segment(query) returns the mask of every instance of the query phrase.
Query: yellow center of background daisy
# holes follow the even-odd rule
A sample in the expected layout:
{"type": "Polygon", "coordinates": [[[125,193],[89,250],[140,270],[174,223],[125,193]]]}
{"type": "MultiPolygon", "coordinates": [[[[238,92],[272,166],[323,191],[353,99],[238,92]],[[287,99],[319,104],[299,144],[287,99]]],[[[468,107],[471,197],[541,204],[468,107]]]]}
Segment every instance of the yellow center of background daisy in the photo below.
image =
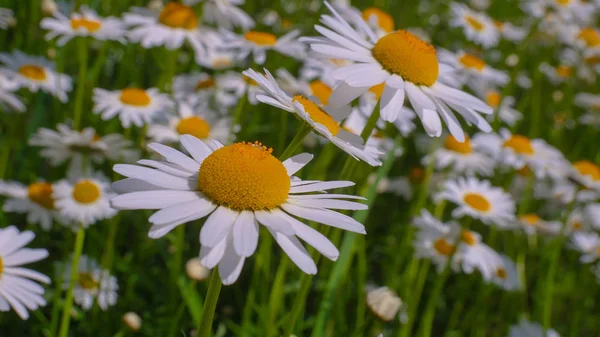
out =
{"type": "Polygon", "coordinates": [[[326,112],[318,106],[313,102],[301,95],[297,95],[293,97],[293,101],[300,103],[304,108],[306,112],[314,122],[318,123],[326,127],[333,136],[337,135],[341,128],[337,122],[326,112]]]}
{"type": "Polygon", "coordinates": [[[581,230],[583,226],[581,222],[576,222],[572,224],[571,227],[573,231],[577,231],[581,230]]]}
{"type": "Polygon", "coordinates": [[[373,93],[379,101],[385,87],[385,83],[380,83],[380,84],[373,86],[369,89],[369,92],[373,93]]]}
{"type": "Polygon", "coordinates": [[[209,124],[203,119],[197,116],[191,116],[180,120],[176,128],[177,132],[181,135],[185,134],[189,134],[194,136],[200,139],[204,139],[208,138],[211,129],[209,124]]]}
{"type": "Polygon", "coordinates": [[[320,80],[316,80],[309,83],[310,88],[313,96],[317,97],[322,105],[328,105],[328,101],[330,96],[332,92],[332,89],[321,81],[320,80]]]}
{"type": "Polygon", "coordinates": [[[88,20],[83,18],[81,19],[71,19],[70,23],[73,30],[76,30],[80,28],[83,28],[89,32],[94,32],[100,29],[101,27],[101,23],[97,21],[88,20]]]}
{"type": "Polygon", "coordinates": [[[472,146],[471,146],[469,137],[465,135],[465,141],[462,143],[458,142],[452,135],[448,135],[450,136],[447,136],[444,142],[444,147],[449,150],[460,153],[464,154],[468,154],[472,152],[472,146]]]}
{"type": "Polygon", "coordinates": [[[253,144],[240,142],[216,150],[203,161],[199,169],[198,182],[198,189],[215,203],[236,210],[267,210],[276,208],[287,200],[290,189],[290,179],[284,166],[278,159],[271,155],[272,149],[268,149],[257,142],[253,144]]]}
{"type": "Polygon", "coordinates": [[[475,210],[482,212],[486,212],[490,210],[491,208],[491,203],[482,195],[478,193],[469,193],[465,194],[463,199],[465,203],[475,210]]]}
{"type": "Polygon", "coordinates": [[[599,181],[600,179],[600,167],[597,165],[589,161],[585,160],[581,161],[578,161],[573,164],[574,168],[582,175],[586,176],[590,176],[594,181],[599,181]]]}
{"type": "Polygon", "coordinates": [[[439,67],[435,49],[433,46],[423,41],[416,36],[404,30],[401,30],[387,35],[378,40],[372,50],[372,55],[381,65],[387,71],[400,76],[405,80],[409,81],[417,85],[425,85],[429,86],[435,83],[438,77],[439,71],[439,67]]]}
{"type": "Polygon", "coordinates": [[[572,73],[572,68],[569,66],[561,65],[556,68],[556,73],[561,77],[571,77],[572,73]]]}
{"type": "Polygon", "coordinates": [[[465,22],[472,28],[477,31],[482,31],[484,28],[485,27],[483,22],[474,17],[470,15],[466,15],[465,18],[465,22]]]}
{"type": "Polygon", "coordinates": [[[81,204],[88,204],[97,201],[100,197],[101,192],[97,184],[89,180],[82,180],[77,183],[74,187],[72,194],[74,200],[81,204]]]}
{"type": "Polygon", "coordinates": [[[471,54],[465,53],[459,57],[459,62],[465,67],[480,72],[484,69],[486,65],[484,61],[478,57],[471,54]]]}
{"type": "Polygon", "coordinates": [[[90,290],[97,289],[99,285],[99,283],[95,281],[91,274],[86,272],[82,272],[80,273],[79,274],[79,281],[78,279],[79,284],[83,289],[90,290]]]}
{"type": "Polygon", "coordinates": [[[121,91],[120,97],[120,101],[125,104],[129,105],[142,107],[143,106],[147,106],[151,103],[151,99],[145,90],[134,88],[126,88],[121,91]]]}
{"type": "Polygon", "coordinates": [[[213,68],[222,68],[231,67],[233,64],[232,59],[227,57],[217,57],[213,59],[212,64],[213,68]]]}
{"type": "Polygon", "coordinates": [[[195,87],[196,91],[206,89],[213,87],[214,87],[215,83],[214,79],[212,77],[208,77],[210,78],[198,81],[195,87]]]}
{"type": "Polygon", "coordinates": [[[248,41],[250,41],[258,45],[266,46],[270,46],[275,45],[277,41],[277,37],[274,35],[269,33],[263,32],[253,31],[249,31],[244,34],[244,38],[248,41]]]}
{"type": "Polygon", "coordinates": [[[0,257],[0,276],[2,275],[4,268],[3,260],[1,256],[0,257]]]}
{"type": "Polygon", "coordinates": [[[39,183],[34,183],[28,186],[28,197],[30,200],[47,209],[54,209],[54,200],[52,196],[53,191],[52,184],[44,182],[37,182],[39,183]]]}
{"type": "Polygon", "coordinates": [[[500,105],[502,98],[499,92],[492,90],[493,91],[489,91],[486,96],[486,103],[491,107],[495,109],[496,108],[500,105]]]}
{"type": "Polygon", "coordinates": [[[500,278],[501,279],[506,279],[507,277],[507,273],[505,269],[500,267],[501,268],[497,268],[496,272],[496,276],[500,278]]]}
{"type": "Polygon", "coordinates": [[[454,245],[450,244],[447,240],[443,238],[439,238],[434,242],[433,246],[434,248],[440,255],[449,256],[453,253],[454,249],[454,245]]]}
{"type": "Polygon", "coordinates": [[[164,25],[174,28],[181,28],[191,30],[197,28],[198,24],[198,20],[196,15],[191,7],[179,3],[173,2],[168,2],[163,8],[160,13],[159,18],[159,22],[164,25]]]}
{"type": "Polygon", "coordinates": [[[585,63],[589,65],[599,65],[600,63],[600,56],[585,56],[584,59],[585,63]]]}
{"type": "Polygon", "coordinates": [[[493,22],[496,27],[500,30],[504,27],[504,23],[498,20],[495,20],[494,18],[493,22]]]}
{"type": "Polygon", "coordinates": [[[570,3],[572,1],[570,0],[556,0],[556,2],[560,5],[566,5],[570,3]]]}
{"type": "Polygon", "coordinates": [[[534,226],[538,224],[541,220],[536,214],[528,214],[520,216],[520,221],[529,225],[534,226]]]}
{"type": "Polygon", "coordinates": [[[477,239],[473,232],[467,231],[463,231],[461,234],[461,241],[471,246],[475,245],[477,243],[477,239]]]}
{"type": "Polygon", "coordinates": [[[19,68],[18,73],[28,78],[39,81],[45,80],[47,76],[46,77],[46,72],[44,68],[36,65],[24,65],[19,68]]]}
{"type": "Polygon", "coordinates": [[[512,135],[509,139],[504,142],[503,146],[506,148],[511,148],[515,152],[519,154],[528,155],[534,155],[534,150],[532,146],[531,141],[526,137],[519,135],[512,135]]]}
{"type": "Polygon", "coordinates": [[[395,26],[393,18],[391,15],[379,9],[374,7],[366,8],[362,13],[363,19],[369,23],[371,17],[374,16],[377,18],[377,25],[384,31],[388,33],[393,31],[395,26]]]}
{"type": "Polygon", "coordinates": [[[589,48],[600,46],[600,33],[594,29],[592,28],[587,27],[582,29],[578,35],[578,38],[582,40],[586,43],[587,47],[591,47],[589,48]]]}

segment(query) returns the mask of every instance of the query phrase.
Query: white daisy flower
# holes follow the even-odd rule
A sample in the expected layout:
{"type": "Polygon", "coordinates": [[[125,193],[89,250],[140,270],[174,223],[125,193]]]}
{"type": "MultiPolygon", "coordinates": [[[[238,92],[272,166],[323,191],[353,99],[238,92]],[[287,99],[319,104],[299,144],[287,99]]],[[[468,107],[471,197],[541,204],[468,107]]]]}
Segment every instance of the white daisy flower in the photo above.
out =
{"type": "Polygon", "coordinates": [[[523,118],[523,114],[513,108],[516,102],[513,96],[502,97],[498,90],[481,87],[479,88],[483,90],[475,90],[478,94],[478,96],[483,98],[487,104],[495,110],[495,116],[490,115],[488,119],[497,118],[504,123],[512,127],[523,118]]]}
{"type": "Polygon", "coordinates": [[[45,306],[46,302],[43,296],[45,291],[37,282],[49,284],[50,280],[47,276],[33,270],[21,267],[21,265],[38,261],[47,257],[49,252],[45,249],[32,249],[23,247],[35,238],[35,234],[30,231],[21,232],[14,226],[0,228],[0,312],[8,312],[11,308],[24,320],[28,319],[29,315],[28,311],[36,310],[40,307],[45,306]]]}
{"type": "Polygon", "coordinates": [[[68,100],[67,93],[72,90],[72,80],[68,75],[55,72],[54,67],[54,63],[43,57],[39,56],[30,56],[15,49],[12,54],[6,53],[0,53],[0,62],[4,64],[0,68],[0,72],[8,77],[21,88],[26,88],[34,93],[40,90],[51,94],[64,103],[68,100]]]}
{"type": "Polygon", "coordinates": [[[248,69],[242,73],[248,77],[257,82],[265,92],[265,94],[260,94],[256,96],[260,102],[271,105],[286,111],[292,113],[306,123],[318,134],[326,138],[339,148],[352,156],[358,160],[362,160],[373,166],[378,166],[382,164],[378,158],[382,153],[375,148],[363,144],[363,139],[352,133],[346,131],[340,126],[339,122],[347,117],[351,112],[352,108],[349,106],[334,109],[329,106],[321,106],[310,99],[301,95],[290,97],[281,89],[269,71],[265,69],[266,75],[264,76],[251,69],[248,69]]]}
{"type": "Polygon", "coordinates": [[[8,110],[13,110],[19,112],[24,112],[26,108],[21,99],[13,93],[19,89],[19,85],[15,81],[11,81],[2,74],[0,74],[0,108],[8,110]]]}
{"type": "Polygon", "coordinates": [[[533,213],[532,213],[519,216],[515,224],[515,228],[521,229],[528,235],[542,234],[547,235],[556,235],[562,230],[562,225],[560,221],[549,221],[541,219],[539,216],[533,213]]]}
{"type": "Polygon", "coordinates": [[[496,272],[491,281],[504,289],[508,291],[517,291],[522,289],[523,287],[519,273],[516,265],[513,260],[506,256],[507,255],[500,254],[501,261],[496,267],[496,272]]]}
{"type": "Polygon", "coordinates": [[[108,120],[113,118],[118,115],[121,125],[125,128],[129,128],[132,124],[138,127],[151,123],[155,119],[174,107],[174,104],[167,94],[163,94],[156,88],[145,89],[133,88],[127,88],[120,90],[111,91],[99,88],[93,89],[93,98],[94,104],[93,113],[100,114],[103,120],[108,120]]]}
{"type": "Polygon", "coordinates": [[[196,60],[199,65],[205,68],[215,70],[221,70],[233,68],[236,64],[236,61],[234,57],[234,53],[230,51],[223,50],[216,48],[208,48],[207,51],[207,55],[198,60],[196,60]]]}
{"type": "MultiPolygon", "coordinates": [[[[88,311],[93,307],[94,302],[97,302],[99,307],[104,311],[116,304],[118,287],[117,280],[108,270],[103,270],[96,261],[82,254],[79,261],[77,278],[73,290],[74,302],[80,306],[83,310],[88,311]]],[[[65,264],[64,269],[63,284],[62,286],[65,290],[69,288],[71,280],[70,279],[72,271],[70,262],[65,264]]]]}
{"type": "MultiPolygon", "coordinates": [[[[590,230],[595,227],[595,221],[596,217],[591,217],[588,215],[592,214],[589,207],[593,205],[589,205],[582,209],[575,209],[569,213],[566,223],[565,231],[568,233],[575,233],[590,230]]],[[[597,213],[594,215],[598,215],[597,213]]]]}
{"type": "Polygon", "coordinates": [[[72,12],[69,18],[57,10],[52,13],[53,17],[49,17],[42,19],[40,24],[41,28],[50,31],[45,35],[46,40],[51,40],[58,36],[57,46],[62,46],[76,36],[90,36],[97,40],[115,40],[125,44],[125,28],[123,23],[120,19],[113,17],[102,18],[93,10],[86,6],[82,6],[78,12],[72,12]]]}
{"type": "Polygon", "coordinates": [[[509,333],[507,337],[561,337],[554,329],[548,329],[546,332],[540,323],[534,322],[530,322],[525,319],[521,319],[518,325],[512,325],[509,330],[509,333]]]}
{"type": "Polygon", "coordinates": [[[440,61],[449,65],[454,68],[454,72],[443,74],[439,79],[449,85],[456,84],[458,77],[458,83],[466,83],[471,89],[476,90],[483,85],[504,85],[508,83],[510,78],[505,72],[494,69],[485,63],[486,62],[477,56],[461,51],[454,53],[441,48],[438,52],[438,57],[440,61]],[[449,82],[446,78],[450,78],[449,82]]]}
{"type": "Polygon", "coordinates": [[[441,115],[453,136],[459,140],[463,140],[464,132],[458,121],[450,109],[454,109],[471,123],[486,131],[492,130],[490,126],[476,111],[490,114],[493,110],[478,99],[462,91],[447,86],[437,81],[439,73],[451,70],[449,66],[439,64],[434,47],[424,42],[409,32],[401,30],[384,36],[378,39],[375,34],[364,21],[359,21],[369,40],[363,38],[330,6],[326,3],[335,16],[323,15],[321,21],[327,28],[318,25],[314,27],[324,36],[302,39],[310,44],[314,51],[331,58],[340,58],[358,62],[335,70],[332,77],[343,82],[335,88],[330,98],[329,105],[333,108],[341,108],[377,84],[385,83],[380,103],[381,117],[387,121],[394,121],[398,116],[406,95],[429,135],[439,137],[442,132],[441,115]]]}
{"type": "Polygon", "coordinates": [[[54,184],[52,196],[55,201],[55,206],[61,215],[73,222],[74,228],[80,225],[86,228],[90,225],[94,224],[98,221],[111,218],[118,212],[109,206],[109,199],[115,195],[110,188],[110,184],[106,178],[99,173],[90,176],[86,176],[83,174],[74,175],[68,179],[64,179],[54,184]]]}
{"type": "Polygon", "coordinates": [[[32,224],[39,224],[42,229],[46,231],[50,230],[54,221],[64,223],[65,219],[57,211],[55,207],[55,200],[52,195],[53,191],[53,184],[47,182],[39,181],[31,184],[27,186],[15,181],[6,181],[0,180],[0,194],[9,198],[4,202],[3,211],[19,213],[27,215],[27,223],[32,224]]]}
{"type": "Polygon", "coordinates": [[[481,45],[486,48],[494,47],[498,44],[500,37],[500,33],[497,28],[492,19],[483,13],[472,10],[467,6],[460,3],[452,2],[450,5],[452,12],[452,18],[450,21],[451,26],[457,27],[461,27],[467,39],[481,45]]]}
{"type": "MultiPolygon", "coordinates": [[[[227,29],[232,29],[235,27],[241,27],[244,31],[254,27],[255,23],[251,17],[239,7],[245,3],[245,0],[205,0],[203,7],[203,20],[207,23],[214,23],[217,27],[221,27],[227,29]]],[[[201,2],[202,0],[189,0],[185,2],[189,5],[201,2]]]]}
{"type": "Polygon", "coordinates": [[[509,22],[505,22],[497,20],[493,20],[493,21],[501,36],[505,39],[514,42],[519,42],[523,40],[527,35],[527,31],[524,29],[516,26],[509,22]]]}
{"type": "Polygon", "coordinates": [[[496,165],[494,160],[481,151],[476,144],[472,144],[469,137],[465,135],[465,140],[461,143],[456,140],[452,135],[447,135],[442,147],[438,148],[432,153],[424,157],[422,161],[424,166],[427,166],[432,159],[437,170],[441,170],[450,169],[451,172],[458,174],[465,174],[470,175],[477,174],[487,176],[491,176],[496,165]]]}
{"type": "Polygon", "coordinates": [[[187,6],[176,2],[168,2],[159,12],[139,9],[134,13],[126,13],[124,16],[124,23],[131,28],[127,37],[134,42],[138,42],[145,48],[161,46],[171,50],[180,48],[186,41],[190,44],[195,54],[195,58],[197,62],[207,55],[207,48],[213,48],[220,45],[221,40],[217,33],[206,27],[199,25],[199,21],[192,7],[187,6]]]}
{"type": "Polygon", "coordinates": [[[444,189],[433,197],[438,203],[442,200],[447,200],[459,206],[452,211],[452,216],[456,218],[461,218],[465,216],[469,216],[480,220],[484,223],[489,225],[494,224],[502,228],[507,226],[515,219],[515,204],[510,195],[500,188],[492,186],[490,182],[486,180],[479,180],[470,176],[469,178],[458,178],[455,180],[448,180],[444,185],[444,189]]]}
{"type": "Polygon", "coordinates": [[[579,122],[585,125],[589,125],[597,128],[600,127],[600,95],[597,95],[589,93],[580,93],[575,96],[574,103],[580,107],[586,109],[586,112],[579,118],[579,122]]]}
{"type": "Polygon", "coordinates": [[[289,56],[298,59],[304,58],[306,53],[304,44],[300,43],[295,39],[300,35],[300,30],[293,30],[278,38],[276,35],[267,32],[250,30],[241,35],[225,30],[220,30],[223,37],[223,45],[226,49],[236,51],[236,58],[241,60],[247,58],[252,52],[253,60],[256,64],[262,65],[266,60],[266,51],[273,50],[281,54],[289,56]]]}
{"type": "Polygon", "coordinates": [[[6,8],[0,8],[0,29],[6,30],[10,26],[15,24],[16,23],[16,19],[15,19],[13,10],[6,8]]]}
{"type": "Polygon", "coordinates": [[[539,66],[539,71],[545,74],[549,81],[554,85],[558,85],[571,80],[574,74],[574,70],[572,65],[563,64],[556,67],[554,67],[549,64],[543,61],[539,66]]]}
{"type": "Polygon", "coordinates": [[[255,252],[259,238],[258,223],[263,224],[294,263],[306,274],[316,274],[317,266],[297,238],[301,238],[329,259],[336,260],[339,254],[335,246],[322,234],[294,218],[293,216],[359,233],[365,233],[364,226],[350,217],[331,210],[336,209],[358,210],[367,208],[364,204],[340,199],[362,199],[356,196],[321,193],[328,189],[352,186],[353,182],[339,181],[324,182],[316,181],[304,181],[291,176],[312,159],[311,154],[301,154],[281,162],[271,155],[271,150],[258,143],[236,143],[225,147],[217,141],[201,141],[190,135],[182,135],[180,139],[184,148],[191,154],[192,158],[172,148],[157,143],[149,144],[150,148],[165,157],[166,161],[145,160],[144,164],[153,168],[131,165],[114,165],[114,171],[130,178],[113,183],[115,190],[122,194],[111,200],[112,207],[119,209],[161,209],[148,219],[153,225],[149,233],[150,238],[160,238],[179,225],[208,216],[200,232],[200,257],[203,265],[211,269],[218,265],[221,278],[224,284],[231,284],[237,280],[245,260],[255,252]]]}
{"type": "Polygon", "coordinates": [[[480,272],[485,281],[492,281],[497,275],[498,267],[501,263],[501,257],[496,251],[481,241],[481,235],[473,231],[465,230],[460,230],[459,233],[460,243],[458,246],[458,251],[460,259],[460,265],[463,272],[469,274],[476,270],[480,272]]]}
{"type": "Polygon", "coordinates": [[[211,111],[205,106],[199,107],[195,109],[187,103],[178,103],[177,115],[167,115],[167,124],[150,124],[146,135],[154,141],[162,143],[175,143],[179,141],[180,135],[187,134],[192,135],[201,140],[210,139],[214,139],[224,143],[229,140],[231,128],[231,118],[219,116],[215,112],[211,111]]]}
{"type": "Polygon", "coordinates": [[[559,33],[559,37],[561,38],[562,42],[574,47],[581,49],[600,49],[600,30],[594,27],[589,26],[581,27],[577,25],[567,25],[564,30],[559,33]]]}
{"type": "Polygon", "coordinates": [[[179,75],[174,78],[173,87],[173,95],[179,101],[183,101],[192,105],[201,104],[214,103],[216,107],[231,107],[237,104],[240,98],[244,93],[246,84],[241,74],[233,71],[228,71],[224,73],[215,75],[202,72],[194,72],[189,74],[179,75]]]}
{"type": "Polygon", "coordinates": [[[572,165],[571,174],[572,178],[587,188],[593,189],[600,192],[600,166],[590,161],[586,160],[582,160],[573,163],[572,165]]]}
{"type": "Polygon", "coordinates": [[[455,252],[458,242],[456,233],[456,229],[461,227],[457,224],[452,222],[448,223],[443,223],[437,219],[426,210],[421,210],[421,214],[413,220],[413,225],[419,229],[413,242],[415,250],[415,257],[420,259],[424,258],[430,260],[435,265],[438,272],[442,272],[448,263],[448,259],[452,256],[452,266],[456,271],[460,258],[460,254],[455,252]]]}
{"type": "Polygon", "coordinates": [[[580,262],[585,263],[592,263],[598,261],[600,258],[600,236],[595,232],[577,232],[572,235],[571,240],[571,246],[582,254],[580,257],[580,262]]]}

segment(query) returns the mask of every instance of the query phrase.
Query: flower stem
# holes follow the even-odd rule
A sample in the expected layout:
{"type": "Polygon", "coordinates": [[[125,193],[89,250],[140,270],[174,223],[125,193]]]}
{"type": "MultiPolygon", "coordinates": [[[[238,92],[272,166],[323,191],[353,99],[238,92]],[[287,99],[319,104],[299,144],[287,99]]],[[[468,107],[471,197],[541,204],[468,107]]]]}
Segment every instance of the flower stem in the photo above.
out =
{"type": "Polygon", "coordinates": [[[211,335],[211,329],[215,310],[218,300],[220,292],[222,285],[217,267],[212,271],[209,283],[200,321],[196,334],[196,337],[207,337],[211,335]]]}
{"type": "Polygon", "coordinates": [[[292,155],[301,144],[304,139],[311,131],[311,127],[304,123],[303,123],[299,131],[286,148],[280,156],[279,159],[282,161],[292,156],[292,155]]]}
{"type": "Polygon", "coordinates": [[[83,226],[84,225],[80,225],[76,235],[75,242],[72,264],[71,265],[71,272],[70,279],[62,315],[60,328],[58,335],[60,337],[67,337],[69,330],[69,325],[71,316],[71,312],[73,299],[73,289],[76,282],[79,276],[78,271],[79,261],[82,253],[85,237],[85,230],[83,226]]]}
{"type": "Polygon", "coordinates": [[[75,100],[74,105],[74,110],[73,129],[77,131],[80,127],[81,121],[81,116],[83,108],[83,101],[85,89],[86,79],[87,74],[88,52],[87,40],[85,38],[81,38],[77,41],[78,43],[79,71],[78,74],[78,82],[75,100]]]}

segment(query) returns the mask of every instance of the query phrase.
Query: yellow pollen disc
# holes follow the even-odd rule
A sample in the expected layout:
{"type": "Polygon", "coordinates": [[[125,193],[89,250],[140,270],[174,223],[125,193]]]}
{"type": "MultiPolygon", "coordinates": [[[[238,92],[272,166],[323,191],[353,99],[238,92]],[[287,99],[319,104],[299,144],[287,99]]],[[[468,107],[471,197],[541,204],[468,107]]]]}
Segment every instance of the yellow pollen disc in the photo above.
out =
{"type": "Polygon", "coordinates": [[[529,225],[534,226],[538,224],[541,220],[536,214],[528,214],[520,216],[520,221],[529,225]]]}
{"type": "Polygon", "coordinates": [[[316,80],[309,83],[310,88],[313,96],[317,97],[322,105],[328,105],[328,101],[330,96],[332,92],[332,89],[321,81],[320,80],[316,80]]]}
{"type": "Polygon", "coordinates": [[[491,204],[483,195],[476,193],[469,193],[465,194],[463,199],[465,203],[469,205],[472,208],[478,211],[482,212],[486,212],[490,210],[491,208],[491,204]]]}
{"type": "Polygon", "coordinates": [[[557,4],[562,5],[567,5],[572,1],[570,0],[556,0],[557,4]]]}
{"type": "Polygon", "coordinates": [[[571,225],[572,230],[577,231],[582,229],[583,225],[579,222],[576,222],[571,225]]]}
{"type": "Polygon", "coordinates": [[[270,46],[275,45],[277,41],[277,37],[274,35],[269,33],[263,32],[253,31],[249,31],[244,34],[244,38],[248,41],[250,41],[258,45],[266,46],[270,46]]]}
{"type": "Polygon", "coordinates": [[[489,106],[495,109],[496,108],[500,105],[502,98],[499,92],[492,90],[493,91],[489,91],[486,96],[486,101],[489,106]]]}
{"type": "Polygon", "coordinates": [[[423,168],[419,167],[414,167],[410,169],[409,176],[409,180],[414,184],[418,184],[422,182],[425,178],[425,171],[423,168]]]}
{"type": "Polygon", "coordinates": [[[218,57],[214,59],[213,58],[212,65],[215,68],[222,68],[231,67],[233,64],[232,59],[227,57],[218,57]]]}
{"type": "Polygon", "coordinates": [[[472,28],[477,31],[482,31],[484,28],[485,27],[483,22],[473,16],[469,15],[465,15],[464,19],[467,24],[472,28]]]}
{"type": "Polygon", "coordinates": [[[503,146],[506,148],[511,148],[515,152],[519,154],[526,155],[534,155],[534,150],[532,146],[531,141],[526,137],[519,135],[512,135],[509,139],[504,142],[503,146]]]}
{"type": "Polygon", "coordinates": [[[385,87],[385,83],[380,83],[380,84],[373,86],[368,91],[374,94],[375,94],[376,98],[379,100],[382,94],[385,87]]]}
{"type": "Polygon", "coordinates": [[[393,18],[391,15],[379,9],[374,7],[366,8],[362,13],[363,19],[369,23],[371,16],[375,16],[377,20],[377,25],[384,31],[388,33],[393,31],[395,26],[393,18]]]}
{"type": "Polygon", "coordinates": [[[582,40],[586,43],[587,47],[593,48],[594,47],[600,46],[600,33],[594,29],[592,28],[587,27],[582,29],[578,35],[578,38],[582,40]]]}
{"type": "Polygon", "coordinates": [[[570,66],[566,66],[562,65],[556,68],[556,73],[561,77],[571,77],[573,70],[570,66]]]}
{"type": "Polygon", "coordinates": [[[471,146],[469,137],[465,135],[465,141],[462,143],[458,142],[452,135],[448,135],[445,140],[444,143],[444,147],[449,150],[460,153],[464,154],[468,154],[472,152],[472,146],[471,146]]]}
{"type": "Polygon", "coordinates": [[[52,196],[53,190],[51,183],[41,182],[37,182],[39,183],[34,183],[28,186],[28,197],[30,200],[47,209],[54,209],[54,200],[52,196]]]}
{"type": "Polygon", "coordinates": [[[97,184],[89,180],[80,180],[74,187],[72,194],[73,198],[79,203],[83,204],[87,204],[92,203],[96,201],[100,198],[101,193],[100,189],[97,184]]]}
{"type": "Polygon", "coordinates": [[[594,181],[599,181],[600,179],[600,167],[597,165],[589,161],[585,160],[581,161],[578,161],[574,163],[573,164],[574,168],[582,175],[586,176],[590,176],[594,181]]]}
{"type": "Polygon", "coordinates": [[[44,68],[36,65],[24,65],[19,68],[18,73],[30,79],[41,81],[45,80],[47,76],[46,77],[46,72],[44,68]]]}
{"type": "Polygon", "coordinates": [[[0,278],[2,274],[4,269],[4,265],[2,257],[0,255],[0,278]]]}
{"type": "Polygon", "coordinates": [[[211,129],[209,124],[203,119],[197,116],[191,116],[180,120],[176,128],[177,132],[181,135],[185,134],[189,134],[194,136],[200,139],[204,139],[208,138],[211,129]]]}
{"type": "Polygon", "coordinates": [[[500,267],[501,268],[497,268],[496,272],[496,276],[500,278],[501,279],[506,279],[507,277],[507,273],[505,269],[500,267]]]}
{"type": "Polygon", "coordinates": [[[493,20],[495,26],[500,30],[504,27],[504,23],[498,20],[493,20]]]}
{"type": "Polygon", "coordinates": [[[197,91],[214,87],[215,83],[214,79],[211,77],[210,77],[207,79],[198,81],[195,87],[195,88],[197,91]]]}
{"type": "Polygon", "coordinates": [[[173,2],[168,2],[163,8],[160,13],[159,18],[159,22],[164,25],[174,28],[181,28],[185,29],[190,30],[194,29],[198,27],[198,21],[197,17],[192,8],[179,3],[173,2]]]}
{"type": "Polygon", "coordinates": [[[215,203],[236,210],[264,210],[273,209],[281,205],[287,200],[290,188],[290,179],[283,164],[271,154],[272,149],[268,149],[260,143],[247,143],[242,142],[223,147],[215,151],[204,160],[199,169],[198,184],[198,189],[215,203]]]}
{"type": "Polygon", "coordinates": [[[481,72],[483,71],[486,65],[484,61],[478,57],[471,54],[466,53],[459,57],[459,61],[464,67],[481,72]]]}
{"type": "Polygon", "coordinates": [[[83,28],[89,32],[94,32],[100,29],[102,25],[101,22],[85,19],[71,19],[70,21],[71,27],[74,31],[80,28],[83,28]]]}
{"type": "Polygon", "coordinates": [[[295,95],[293,101],[300,103],[304,108],[306,112],[314,122],[318,123],[326,127],[333,136],[337,135],[341,128],[337,122],[326,112],[318,106],[313,102],[306,98],[300,95],[295,95]]]}
{"type": "Polygon", "coordinates": [[[79,284],[83,289],[90,290],[97,289],[99,286],[99,282],[95,281],[91,274],[86,272],[82,272],[80,273],[79,274],[79,281],[78,279],[79,284]]]}
{"type": "Polygon", "coordinates": [[[372,55],[380,64],[384,69],[403,78],[404,80],[409,81],[417,85],[425,85],[429,86],[435,83],[438,77],[439,71],[439,66],[436,54],[435,48],[431,45],[423,41],[416,36],[404,30],[400,30],[384,36],[378,40],[372,50],[372,55]]]}
{"type": "Polygon", "coordinates": [[[440,255],[449,256],[453,253],[455,247],[443,238],[439,238],[434,242],[433,246],[434,248],[440,255]]]}
{"type": "Polygon", "coordinates": [[[147,94],[145,90],[134,88],[126,88],[121,91],[120,100],[123,103],[129,105],[142,107],[143,106],[148,106],[151,102],[151,97],[147,94]]]}
{"type": "Polygon", "coordinates": [[[588,56],[584,58],[585,63],[589,65],[600,65],[600,56],[588,56]]]}
{"type": "Polygon", "coordinates": [[[461,241],[471,246],[475,245],[477,243],[477,239],[473,232],[467,231],[463,231],[461,234],[461,241]]]}
{"type": "Polygon", "coordinates": [[[101,140],[102,138],[101,136],[96,133],[94,133],[93,138],[92,137],[93,142],[97,142],[101,140]]]}
{"type": "MultiPolygon", "coordinates": [[[[597,247],[596,250],[596,254],[599,255],[600,255],[600,247],[597,247]]],[[[1,269],[0,271],[1,273],[1,269]]]]}

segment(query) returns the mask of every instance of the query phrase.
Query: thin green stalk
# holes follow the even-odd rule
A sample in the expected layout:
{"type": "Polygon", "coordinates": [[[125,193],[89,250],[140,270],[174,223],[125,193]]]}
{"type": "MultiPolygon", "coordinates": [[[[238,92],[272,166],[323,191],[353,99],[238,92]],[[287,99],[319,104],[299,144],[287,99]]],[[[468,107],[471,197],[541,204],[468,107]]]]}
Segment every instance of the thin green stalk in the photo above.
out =
{"type": "MultiPolygon", "coordinates": [[[[429,271],[430,265],[430,260],[425,260],[420,266],[417,278],[416,284],[412,288],[409,294],[407,304],[409,312],[408,313],[408,322],[401,327],[398,334],[399,337],[406,337],[411,335],[411,331],[417,318],[417,312],[419,304],[421,298],[421,294],[429,271]]],[[[412,279],[409,283],[412,284],[412,279]]],[[[414,264],[416,267],[417,263],[414,264]]]]}
{"type": "Polygon", "coordinates": [[[269,337],[273,336],[277,334],[277,330],[276,319],[278,314],[280,314],[280,308],[283,301],[283,293],[286,276],[290,260],[287,257],[283,256],[280,261],[272,287],[270,288],[269,307],[268,317],[267,332],[266,336],[269,337]]]}
{"type": "Polygon", "coordinates": [[[435,314],[437,305],[443,289],[445,282],[448,277],[450,273],[451,268],[450,257],[446,266],[442,274],[436,277],[433,287],[429,295],[421,322],[421,329],[422,333],[421,336],[426,337],[430,337],[431,335],[433,325],[433,321],[435,314]]]}
{"type": "Polygon", "coordinates": [[[288,118],[289,114],[287,113],[281,113],[280,116],[280,126],[278,138],[278,146],[277,148],[279,149],[283,148],[286,140],[287,134],[287,130],[288,118]]]}
{"type": "Polygon", "coordinates": [[[78,130],[81,125],[81,116],[83,108],[83,102],[85,91],[86,78],[87,74],[88,53],[87,38],[81,38],[77,40],[78,44],[79,69],[78,74],[78,82],[74,105],[74,110],[73,129],[78,130]]]}
{"type": "MultiPolygon", "coordinates": [[[[240,130],[238,130],[238,136],[241,135],[241,128],[240,121],[243,109],[248,99],[247,100],[247,95],[243,95],[238,102],[236,106],[236,108],[233,114],[233,118],[231,126],[229,136],[230,134],[230,139],[232,142],[234,138],[235,140],[235,129],[238,125],[240,126],[240,130]]],[[[288,112],[283,112],[286,113],[288,112]]]]}
{"type": "Polygon", "coordinates": [[[213,321],[215,311],[221,289],[222,284],[217,267],[211,273],[211,275],[204,304],[202,311],[201,319],[196,332],[196,337],[207,337],[211,336],[211,329],[213,321]]]}
{"type": "Polygon", "coordinates": [[[279,158],[282,161],[287,159],[291,157],[296,150],[302,143],[304,139],[312,130],[310,126],[303,122],[300,129],[296,135],[288,145],[279,158]]]}
{"type": "Polygon", "coordinates": [[[291,310],[290,318],[287,323],[287,326],[283,335],[284,336],[291,336],[293,331],[300,316],[306,304],[306,299],[311,286],[312,282],[313,275],[302,274],[301,279],[301,284],[300,289],[295,300],[291,310]]]}
{"type": "Polygon", "coordinates": [[[82,253],[85,237],[85,231],[84,226],[80,225],[76,235],[75,242],[72,264],[71,265],[71,272],[69,284],[63,310],[58,337],[65,337],[68,335],[70,322],[73,299],[73,288],[79,277],[78,269],[79,265],[79,261],[82,253]]]}
{"type": "Polygon", "coordinates": [[[378,102],[375,107],[365,126],[365,127],[361,133],[361,138],[365,141],[369,138],[373,130],[375,129],[377,121],[379,120],[380,114],[380,106],[379,102],[378,102]]]}

